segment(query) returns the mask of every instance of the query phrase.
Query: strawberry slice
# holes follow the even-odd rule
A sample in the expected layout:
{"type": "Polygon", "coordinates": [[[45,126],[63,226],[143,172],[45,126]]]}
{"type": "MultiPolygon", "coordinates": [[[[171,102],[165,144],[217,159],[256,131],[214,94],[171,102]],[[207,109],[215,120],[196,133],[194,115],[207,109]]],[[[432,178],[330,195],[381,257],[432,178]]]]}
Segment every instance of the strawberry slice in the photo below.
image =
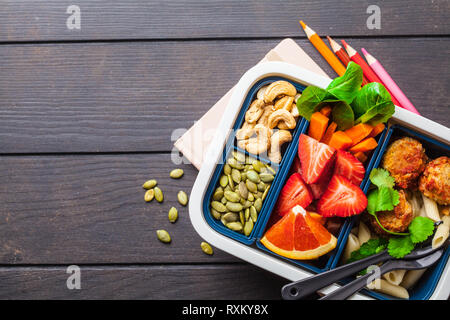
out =
{"type": "Polygon", "coordinates": [[[337,152],[335,164],[334,174],[340,175],[350,180],[355,185],[359,186],[364,178],[365,174],[365,169],[362,163],[354,156],[348,152],[342,150],[338,150],[337,152]]]}
{"type": "Polygon", "coordinates": [[[333,175],[333,176],[326,191],[320,199],[317,205],[317,212],[325,217],[339,216],[340,217],[346,217],[359,214],[367,207],[367,198],[360,188],[355,185],[346,178],[339,175],[333,175]]]}
{"type": "Polygon", "coordinates": [[[295,157],[293,163],[291,167],[291,173],[300,173],[298,174],[302,175],[301,165],[300,163],[300,159],[297,157],[295,157]]]}
{"type": "Polygon", "coordinates": [[[289,212],[294,206],[299,205],[304,208],[305,208],[313,201],[313,197],[309,188],[304,182],[300,174],[298,173],[294,173],[288,179],[280,193],[277,204],[276,210],[280,216],[283,216],[289,212]]]}
{"type": "Polygon", "coordinates": [[[305,182],[309,184],[312,184],[317,182],[328,167],[334,160],[335,149],[308,136],[304,134],[302,134],[299,139],[298,154],[301,164],[302,172],[302,176],[305,182]]]}
{"type": "Polygon", "coordinates": [[[333,174],[333,171],[330,165],[321,176],[317,182],[313,184],[310,184],[309,186],[312,192],[314,199],[320,199],[323,194],[327,189],[330,181],[333,174]]]}

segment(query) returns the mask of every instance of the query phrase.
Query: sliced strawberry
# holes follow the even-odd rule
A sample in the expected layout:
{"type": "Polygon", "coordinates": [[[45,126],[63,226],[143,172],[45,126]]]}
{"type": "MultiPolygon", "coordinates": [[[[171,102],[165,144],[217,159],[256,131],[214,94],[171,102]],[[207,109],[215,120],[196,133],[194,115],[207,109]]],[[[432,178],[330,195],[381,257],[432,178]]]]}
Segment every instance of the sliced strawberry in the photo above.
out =
{"type": "Polygon", "coordinates": [[[360,188],[350,182],[347,178],[337,175],[333,175],[327,190],[320,199],[317,205],[317,212],[325,217],[339,216],[340,217],[346,217],[359,214],[367,207],[367,198],[360,188]]]}
{"type": "MultiPolygon", "coordinates": [[[[314,199],[320,199],[323,194],[327,189],[330,181],[333,174],[332,166],[327,166],[329,167],[324,170],[324,172],[316,183],[312,184],[309,185],[310,188],[312,192],[314,199]]],[[[331,161],[330,164],[332,163],[331,161]]]]}
{"type": "Polygon", "coordinates": [[[330,164],[334,159],[335,149],[325,144],[321,143],[314,139],[304,134],[302,134],[299,139],[298,154],[301,164],[302,172],[302,176],[305,182],[309,184],[315,183],[319,180],[321,176],[326,170],[330,164]]]}
{"type": "Polygon", "coordinates": [[[301,160],[297,157],[295,157],[293,163],[291,167],[291,173],[299,173],[301,175],[302,173],[300,161],[301,160]]]}
{"type": "Polygon", "coordinates": [[[365,169],[362,163],[353,155],[347,152],[342,150],[338,150],[337,152],[335,164],[334,174],[340,175],[350,180],[354,184],[358,186],[360,185],[365,175],[365,169]]]}
{"type": "Polygon", "coordinates": [[[300,174],[298,173],[294,173],[288,179],[280,193],[275,211],[277,211],[279,215],[283,216],[290,211],[290,209],[297,205],[299,205],[304,208],[305,208],[313,201],[313,197],[309,188],[304,182],[300,174]]]}

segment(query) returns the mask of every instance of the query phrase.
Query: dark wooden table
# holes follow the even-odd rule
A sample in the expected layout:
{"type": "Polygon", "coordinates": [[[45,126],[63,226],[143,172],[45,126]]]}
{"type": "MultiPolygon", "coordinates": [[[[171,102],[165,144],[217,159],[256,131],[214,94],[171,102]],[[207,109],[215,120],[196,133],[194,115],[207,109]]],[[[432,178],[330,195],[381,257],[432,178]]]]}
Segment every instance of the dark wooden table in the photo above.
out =
{"type": "Polygon", "coordinates": [[[213,257],[203,254],[199,246],[201,239],[192,228],[186,208],[181,208],[179,221],[172,226],[167,219],[168,208],[176,204],[176,194],[179,189],[189,192],[197,174],[193,166],[184,164],[185,175],[180,181],[168,178],[169,171],[177,166],[170,162],[170,153],[173,148],[171,133],[178,128],[188,128],[198,119],[252,66],[283,38],[292,37],[330,76],[335,74],[306,39],[298,24],[300,17],[320,34],[346,39],[356,48],[365,47],[378,58],[423,115],[446,126],[450,125],[450,106],[448,97],[450,61],[450,2],[445,0],[377,1],[381,11],[381,30],[368,30],[366,8],[374,1],[186,1],[148,1],[60,0],[3,0],[0,6],[0,299],[41,298],[188,299],[256,299],[279,298],[279,289],[286,281],[216,249],[213,257]],[[157,178],[166,198],[163,204],[143,202],[142,182],[150,178],[157,178]],[[66,26],[67,6],[77,4],[81,10],[81,30],[69,30],[66,26]],[[81,290],[68,290],[66,267],[73,264],[81,267],[81,290]],[[154,231],[160,227],[169,230],[173,239],[172,245],[164,245],[156,239],[154,231]]]}

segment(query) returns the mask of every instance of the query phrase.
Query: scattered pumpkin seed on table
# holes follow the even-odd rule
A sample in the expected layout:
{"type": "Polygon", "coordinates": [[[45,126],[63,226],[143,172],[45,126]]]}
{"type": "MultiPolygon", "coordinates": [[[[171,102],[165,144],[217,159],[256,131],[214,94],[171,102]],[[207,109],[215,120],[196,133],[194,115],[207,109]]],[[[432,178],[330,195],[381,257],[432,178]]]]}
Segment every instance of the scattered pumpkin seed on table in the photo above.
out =
{"type": "Polygon", "coordinates": [[[157,184],[157,180],[153,179],[147,181],[141,186],[145,189],[150,189],[154,188],[157,184]]]}
{"type": "Polygon", "coordinates": [[[162,201],[163,203],[163,199],[164,199],[162,190],[158,187],[155,187],[154,190],[154,195],[156,200],[161,203],[162,201]]]}
{"type": "Polygon", "coordinates": [[[207,243],[205,242],[201,242],[201,248],[204,253],[209,255],[213,255],[213,250],[211,246],[207,243]]]}
{"type": "Polygon", "coordinates": [[[145,192],[144,199],[147,202],[151,202],[153,199],[155,194],[154,189],[150,189],[145,192]]]}
{"type": "Polygon", "coordinates": [[[178,179],[182,177],[184,173],[185,172],[181,169],[178,168],[173,170],[170,173],[170,177],[174,179],[178,179]]]}
{"type": "Polygon", "coordinates": [[[184,191],[180,190],[177,195],[177,197],[178,201],[181,205],[186,206],[188,202],[188,197],[186,193],[184,191]]]}
{"type": "Polygon", "coordinates": [[[178,211],[175,207],[171,207],[171,209],[169,211],[168,216],[169,220],[171,223],[175,223],[177,221],[178,217],[178,211]]]}
{"type": "Polygon", "coordinates": [[[157,237],[161,242],[165,243],[169,243],[171,242],[171,238],[169,234],[166,230],[158,230],[156,231],[157,237]]]}

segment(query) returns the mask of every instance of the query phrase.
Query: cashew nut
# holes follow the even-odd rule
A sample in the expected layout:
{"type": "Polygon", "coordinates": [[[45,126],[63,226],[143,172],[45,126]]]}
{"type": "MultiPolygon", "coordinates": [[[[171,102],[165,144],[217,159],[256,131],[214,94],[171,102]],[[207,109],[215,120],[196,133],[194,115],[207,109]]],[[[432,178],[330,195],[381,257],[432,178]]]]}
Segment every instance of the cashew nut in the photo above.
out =
{"type": "Polygon", "coordinates": [[[289,142],[292,140],[292,136],[289,130],[277,130],[272,136],[270,140],[271,140],[271,146],[269,151],[268,156],[271,161],[275,163],[280,163],[282,158],[281,153],[281,147],[284,143],[289,142]]]}
{"type": "Polygon", "coordinates": [[[291,112],[292,116],[296,119],[300,116],[299,115],[298,109],[296,104],[293,104],[291,112]]]}
{"type": "Polygon", "coordinates": [[[246,122],[245,121],[240,129],[236,131],[236,138],[239,140],[247,139],[251,137],[254,133],[254,128],[255,124],[250,124],[246,122]]]}
{"type": "Polygon", "coordinates": [[[270,85],[267,85],[262,87],[258,90],[257,95],[257,99],[262,100],[264,100],[264,93],[268,87],[270,85]]]}
{"type": "Polygon", "coordinates": [[[264,107],[264,109],[263,113],[260,118],[257,122],[257,124],[261,124],[267,127],[268,125],[268,119],[270,115],[274,112],[274,106],[272,105],[268,105],[264,107]]]}
{"type": "Polygon", "coordinates": [[[274,107],[275,110],[284,109],[288,111],[291,111],[293,102],[294,101],[294,97],[288,96],[284,96],[286,97],[281,98],[275,102],[274,107]]]}
{"type": "Polygon", "coordinates": [[[261,116],[263,112],[264,102],[263,100],[255,99],[251,104],[245,115],[245,121],[250,124],[255,123],[261,116]]]}
{"type": "Polygon", "coordinates": [[[294,118],[290,112],[284,109],[280,109],[275,111],[269,116],[268,123],[269,128],[274,128],[278,125],[279,128],[284,129],[291,129],[295,128],[296,124],[295,118],[294,118]]]}
{"type": "Polygon", "coordinates": [[[264,95],[264,101],[267,103],[271,103],[277,97],[281,95],[294,96],[297,92],[297,91],[294,86],[290,83],[286,81],[280,80],[281,81],[276,81],[270,84],[269,87],[265,90],[264,95]]]}
{"type": "Polygon", "coordinates": [[[249,153],[256,154],[260,154],[267,151],[270,146],[270,142],[271,130],[261,124],[257,124],[254,129],[254,131],[256,135],[256,137],[248,139],[246,145],[245,143],[245,148],[249,153]]]}

